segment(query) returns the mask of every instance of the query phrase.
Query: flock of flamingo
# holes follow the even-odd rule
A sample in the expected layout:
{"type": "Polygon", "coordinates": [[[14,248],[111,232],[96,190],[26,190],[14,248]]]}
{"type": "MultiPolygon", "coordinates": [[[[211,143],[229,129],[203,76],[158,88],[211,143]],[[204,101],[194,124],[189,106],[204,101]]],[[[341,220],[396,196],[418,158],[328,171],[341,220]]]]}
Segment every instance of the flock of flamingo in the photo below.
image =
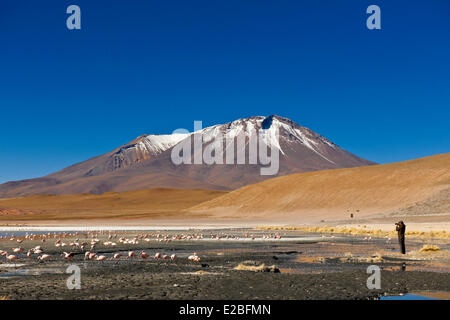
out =
{"type": "MultiPolygon", "coordinates": [[[[130,250],[127,254],[115,253],[109,258],[103,254],[97,254],[95,248],[100,244],[99,234],[104,235],[108,234],[107,241],[102,242],[103,246],[108,247],[116,247],[119,243],[127,245],[137,245],[141,241],[148,242],[152,241],[163,242],[186,240],[196,240],[205,239],[204,235],[200,233],[190,234],[163,235],[159,233],[153,234],[139,234],[130,239],[121,236],[117,241],[118,236],[117,233],[113,234],[111,232],[101,231],[99,233],[95,232],[87,232],[85,235],[85,241],[80,241],[78,232],[73,234],[67,233],[27,234],[23,237],[8,236],[0,236],[0,240],[8,240],[22,245],[27,241],[40,241],[44,243],[55,238],[54,247],[59,248],[67,247],[72,249],[70,252],[63,251],[60,255],[66,260],[72,260],[75,255],[80,254],[84,254],[84,260],[104,261],[107,260],[120,260],[123,255],[128,259],[138,258],[146,260],[151,256],[143,250],[138,253],[130,250]],[[76,237],[73,242],[65,242],[61,239],[76,237]]],[[[15,262],[20,259],[36,257],[38,261],[48,261],[57,257],[48,253],[44,253],[44,249],[40,246],[36,246],[26,251],[20,246],[18,247],[13,247],[11,254],[6,251],[0,250],[0,256],[4,257],[10,262],[15,262]]],[[[236,235],[223,234],[210,234],[209,238],[213,240],[228,239],[238,240],[240,237],[236,235]]],[[[173,261],[177,258],[176,254],[169,255],[157,252],[153,257],[156,260],[166,260],[173,261]]],[[[271,234],[261,236],[264,239],[282,239],[279,233],[271,234]]],[[[194,253],[188,256],[188,261],[199,262],[201,257],[194,253]]],[[[244,233],[241,238],[248,238],[255,241],[255,235],[244,233]]]]}

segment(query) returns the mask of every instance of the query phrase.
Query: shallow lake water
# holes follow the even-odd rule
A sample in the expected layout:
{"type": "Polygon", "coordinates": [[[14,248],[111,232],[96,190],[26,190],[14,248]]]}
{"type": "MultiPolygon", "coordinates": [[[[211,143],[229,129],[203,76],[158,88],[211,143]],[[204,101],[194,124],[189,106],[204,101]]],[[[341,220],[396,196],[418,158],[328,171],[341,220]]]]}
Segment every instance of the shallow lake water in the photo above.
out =
{"type": "Polygon", "coordinates": [[[393,296],[382,296],[381,295],[380,300],[449,300],[450,298],[450,292],[434,291],[429,292],[409,293],[408,294],[393,296]]]}

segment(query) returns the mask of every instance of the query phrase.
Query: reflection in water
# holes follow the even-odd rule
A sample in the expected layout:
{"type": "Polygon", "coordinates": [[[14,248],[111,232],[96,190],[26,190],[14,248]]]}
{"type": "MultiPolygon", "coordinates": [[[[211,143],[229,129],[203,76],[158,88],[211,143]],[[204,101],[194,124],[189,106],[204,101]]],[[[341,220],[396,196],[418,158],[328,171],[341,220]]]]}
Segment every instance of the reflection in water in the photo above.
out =
{"type": "Polygon", "coordinates": [[[37,275],[48,274],[63,274],[65,269],[59,268],[29,268],[27,269],[18,269],[13,271],[0,273],[0,278],[18,277],[23,276],[37,275]]]}

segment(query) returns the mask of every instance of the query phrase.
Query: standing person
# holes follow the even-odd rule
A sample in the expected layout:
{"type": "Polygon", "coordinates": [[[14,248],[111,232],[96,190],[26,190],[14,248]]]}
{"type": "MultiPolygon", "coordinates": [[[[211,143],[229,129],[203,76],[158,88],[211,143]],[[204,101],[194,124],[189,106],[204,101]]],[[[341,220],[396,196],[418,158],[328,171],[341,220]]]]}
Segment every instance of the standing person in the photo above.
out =
{"type": "Polygon", "coordinates": [[[400,221],[395,224],[396,226],[396,231],[398,232],[398,236],[401,252],[403,254],[407,253],[406,252],[405,245],[405,234],[406,226],[403,221],[400,221]]]}

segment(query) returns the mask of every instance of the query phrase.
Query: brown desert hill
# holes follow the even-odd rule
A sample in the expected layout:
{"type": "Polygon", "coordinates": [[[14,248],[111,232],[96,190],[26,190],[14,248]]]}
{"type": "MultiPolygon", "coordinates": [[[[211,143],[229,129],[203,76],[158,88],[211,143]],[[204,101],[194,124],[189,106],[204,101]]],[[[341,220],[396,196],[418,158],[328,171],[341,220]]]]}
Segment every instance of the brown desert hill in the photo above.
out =
{"type": "Polygon", "coordinates": [[[182,217],[182,211],[196,204],[213,199],[226,193],[222,191],[194,189],[190,190],[181,189],[156,188],[152,189],[124,192],[120,193],[114,192],[105,193],[101,195],[89,194],[54,195],[37,195],[20,198],[0,199],[0,221],[8,222],[12,220],[17,221],[52,220],[105,219],[165,218],[182,217]]]}
{"type": "Polygon", "coordinates": [[[275,178],[240,188],[222,196],[190,208],[190,212],[207,212],[217,217],[228,218],[257,218],[275,221],[294,221],[317,222],[323,219],[341,220],[350,218],[350,213],[354,214],[355,218],[372,216],[372,214],[389,213],[425,204],[432,199],[439,199],[439,203],[435,203],[434,213],[448,212],[450,208],[449,192],[450,188],[450,153],[447,153],[413,160],[395,163],[352,168],[328,170],[295,174],[275,178]]]}
{"type": "Polygon", "coordinates": [[[194,133],[176,133],[165,135],[143,135],[130,142],[107,153],[73,165],[41,178],[7,182],[0,185],[0,198],[20,197],[38,194],[62,194],[119,192],[160,187],[172,188],[229,190],[275,177],[272,175],[261,175],[261,168],[267,166],[260,163],[249,164],[250,141],[256,141],[262,131],[266,134],[265,147],[272,146],[279,156],[279,169],[273,173],[280,175],[319,170],[365,166],[374,163],[348,152],[329,140],[307,128],[299,125],[287,118],[273,115],[267,117],[257,116],[208,127],[196,131],[195,135],[202,139],[197,147],[192,143],[194,133]],[[176,166],[172,160],[172,151],[185,144],[194,146],[190,156],[191,163],[195,152],[202,153],[214,146],[221,145],[223,150],[216,152],[223,163],[178,164],[176,166]],[[245,161],[239,163],[236,154],[238,149],[237,138],[244,138],[239,150],[243,150],[245,161]],[[231,161],[227,161],[229,153],[231,161]]]}

